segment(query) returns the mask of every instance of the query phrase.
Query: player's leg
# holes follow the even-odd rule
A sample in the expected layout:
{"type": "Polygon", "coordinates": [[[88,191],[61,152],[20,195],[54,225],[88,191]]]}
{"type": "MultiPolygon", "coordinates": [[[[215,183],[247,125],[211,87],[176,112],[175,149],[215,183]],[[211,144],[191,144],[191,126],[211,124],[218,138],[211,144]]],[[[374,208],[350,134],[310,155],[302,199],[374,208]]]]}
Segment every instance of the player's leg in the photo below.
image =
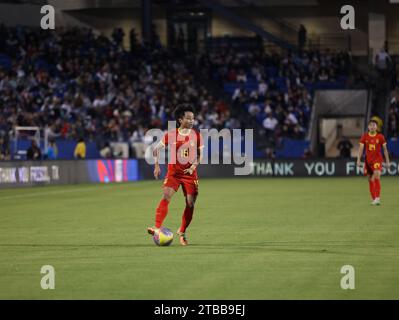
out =
{"type": "Polygon", "coordinates": [[[375,188],[373,175],[369,175],[368,177],[369,187],[369,191],[372,199],[374,202],[375,196],[375,188]]]}
{"type": "Polygon", "coordinates": [[[176,192],[179,186],[179,182],[173,177],[166,177],[164,181],[163,192],[162,197],[156,209],[155,220],[155,226],[147,228],[148,234],[154,234],[155,231],[161,227],[164,220],[167,215],[168,211],[168,206],[171,199],[176,192]]]}
{"type": "Polygon", "coordinates": [[[182,218],[182,222],[179,231],[184,234],[187,228],[190,224],[193,216],[195,202],[197,198],[197,195],[187,194],[185,200],[186,198],[186,204],[182,218]]]}
{"type": "Polygon", "coordinates": [[[166,185],[163,189],[163,194],[158,206],[156,210],[155,226],[156,228],[160,228],[167,214],[168,210],[168,205],[171,199],[175,193],[176,191],[171,187],[167,187],[166,185]]]}
{"type": "MultiPolygon", "coordinates": [[[[367,175],[368,177],[369,187],[369,191],[372,199],[374,202],[375,196],[375,187],[374,182],[373,173],[372,169],[367,162],[364,165],[364,175],[367,175]]],[[[372,203],[373,205],[373,202],[372,203]]]]}
{"type": "Polygon", "coordinates": [[[184,181],[182,186],[186,201],[186,205],[183,213],[181,225],[177,232],[179,236],[180,243],[183,245],[187,245],[188,243],[186,236],[186,231],[192,220],[194,209],[195,204],[198,194],[198,180],[193,180],[189,181],[184,181]]]}
{"type": "Polygon", "coordinates": [[[375,205],[379,205],[380,203],[381,182],[380,184],[381,171],[379,170],[374,170],[373,175],[375,195],[374,203],[375,205]]]}

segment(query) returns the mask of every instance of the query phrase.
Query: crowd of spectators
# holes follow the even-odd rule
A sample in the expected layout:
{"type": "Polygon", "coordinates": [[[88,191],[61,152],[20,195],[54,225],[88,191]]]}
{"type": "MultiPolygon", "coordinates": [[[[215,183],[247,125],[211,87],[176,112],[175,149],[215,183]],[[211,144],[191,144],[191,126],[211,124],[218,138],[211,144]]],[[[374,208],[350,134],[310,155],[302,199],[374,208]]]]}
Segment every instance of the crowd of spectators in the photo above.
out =
{"type": "Polygon", "coordinates": [[[256,50],[248,51],[225,50],[206,55],[203,64],[209,67],[210,75],[223,86],[227,83],[238,83],[231,95],[231,108],[233,116],[237,114],[240,119],[247,119],[246,124],[256,129],[260,149],[265,148],[266,156],[272,156],[274,148],[278,147],[279,142],[283,138],[304,139],[308,130],[313,100],[312,85],[316,83],[340,82],[344,88],[350,80],[351,58],[348,53],[327,51],[322,53],[318,51],[302,51],[298,53],[270,53],[256,50]]]}
{"type": "MultiPolygon", "coordinates": [[[[173,108],[179,103],[191,102],[197,109],[196,125],[200,128],[254,128],[259,148],[271,157],[282,138],[304,139],[308,130],[312,104],[312,84],[350,80],[351,58],[348,53],[327,51],[302,51],[298,53],[274,53],[259,51],[220,50],[203,54],[188,54],[163,48],[159,43],[155,46],[138,43],[134,29],[129,34],[130,46],[127,50],[123,47],[125,34],[122,29],[115,29],[110,38],[86,28],[59,28],[55,31],[36,30],[20,27],[10,28],[0,25],[0,160],[9,158],[10,131],[16,126],[33,126],[45,129],[51,148],[57,148],[53,141],[58,138],[96,142],[101,155],[112,156],[110,142],[128,142],[133,153],[143,153],[142,145],[146,131],[152,128],[166,129],[168,120],[172,119],[173,108]],[[225,85],[231,83],[238,84],[229,95],[223,94],[225,85]]],[[[52,152],[47,156],[53,158],[56,153],[52,152]]]]}
{"type": "MultiPolygon", "coordinates": [[[[78,140],[83,137],[86,141],[97,141],[99,149],[106,148],[110,142],[129,142],[133,144],[142,140],[147,129],[154,128],[166,128],[168,119],[172,118],[172,110],[178,103],[190,102],[199,107],[198,124],[202,127],[223,126],[227,119],[220,119],[219,111],[227,109],[226,105],[214,98],[195,77],[196,57],[186,56],[179,56],[159,46],[150,48],[136,43],[131,45],[131,50],[125,50],[122,45],[124,33],[116,29],[110,39],[102,35],[95,35],[92,30],[79,28],[65,29],[60,28],[53,32],[20,28],[9,28],[0,26],[0,110],[0,131],[2,146],[6,144],[10,137],[10,132],[14,126],[36,126],[45,129],[49,139],[61,138],[78,140]]],[[[129,38],[135,39],[133,31],[129,38]]]]}

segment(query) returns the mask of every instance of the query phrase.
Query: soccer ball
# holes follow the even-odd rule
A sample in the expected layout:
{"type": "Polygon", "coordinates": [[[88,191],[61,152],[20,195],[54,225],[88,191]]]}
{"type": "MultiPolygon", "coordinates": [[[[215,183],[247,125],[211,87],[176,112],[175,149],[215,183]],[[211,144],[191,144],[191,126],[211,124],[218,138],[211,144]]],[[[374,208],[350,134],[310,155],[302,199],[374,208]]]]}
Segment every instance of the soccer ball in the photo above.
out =
{"type": "Polygon", "coordinates": [[[161,246],[168,246],[172,243],[173,239],[173,233],[170,229],[163,227],[162,226],[159,230],[154,233],[153,238],[154,241],[156,245],[161,246]]]}

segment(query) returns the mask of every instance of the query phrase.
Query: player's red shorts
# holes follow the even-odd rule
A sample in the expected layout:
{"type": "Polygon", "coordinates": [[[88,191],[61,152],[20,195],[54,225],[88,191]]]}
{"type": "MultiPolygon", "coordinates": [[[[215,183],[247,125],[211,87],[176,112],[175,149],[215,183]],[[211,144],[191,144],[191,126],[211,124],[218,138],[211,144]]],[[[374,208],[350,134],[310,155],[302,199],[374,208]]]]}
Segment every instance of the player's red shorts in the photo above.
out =
{"type": "Polygon", "coordinates": [[[364,175],[372,175],[375,170],[381,170],[382,168],[382,162],[378,162],[368,163],[366,160],[364,167],[364,175]]]}
{"type": "Polygon", "coordinates": [[[185,196],[188,195],[194,195],[194,196],[198,195],[198,177],[194,176],[186,175],[179,176],[171,175],[167,175],[165,179],[164,180],[163,186],[165,187],[169,187],[177,191],[180,185],[182,186],[183,192],[185,196]]]}

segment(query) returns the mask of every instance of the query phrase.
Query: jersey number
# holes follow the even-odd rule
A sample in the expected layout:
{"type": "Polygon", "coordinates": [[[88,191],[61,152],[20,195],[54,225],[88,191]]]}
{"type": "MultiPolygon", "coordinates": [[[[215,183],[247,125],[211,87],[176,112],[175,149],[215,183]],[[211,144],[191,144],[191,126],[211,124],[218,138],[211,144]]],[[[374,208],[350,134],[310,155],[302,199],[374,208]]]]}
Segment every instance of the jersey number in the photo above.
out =
{"type": "Polygon", "coordinates": [[[376,145],[374,144],[369,144],[369,151],[375,151],[376,149],[376,145]]]}
{"type": "Polygon", "coordinates": [[[182,158],[187,158],[189,155],[189,150],[187,149],[183,149],[182,151],[181,149],[181,154],[182,158]]]}

